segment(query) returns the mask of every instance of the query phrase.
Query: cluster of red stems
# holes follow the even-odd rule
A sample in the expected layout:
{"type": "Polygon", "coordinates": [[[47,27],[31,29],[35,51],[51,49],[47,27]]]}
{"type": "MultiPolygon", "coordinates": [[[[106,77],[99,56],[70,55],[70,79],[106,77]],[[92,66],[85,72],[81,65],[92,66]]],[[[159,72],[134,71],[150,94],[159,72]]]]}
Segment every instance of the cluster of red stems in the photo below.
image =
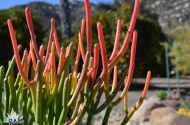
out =
{"type": "MultiPolygon", "coordinates": [[[[34,32],[30,9],[27,7],[25,10],[26,18],[29,31],[31,37],[30,44],[30,50],[24,50],[23,58],[24,58],[23,64],[21,61],[19,51],[22,45],[18,45],[12,23],[10,19],[7,21],[13,48],[15,61],[21,77],[20,79],[24,84],[22,91],[27,90],[27,97],[31,99],[32,107],[28,112],[28,116],[32,113],[30,117],[34,117],[34,123],[39,125],[46,124],[53,124],[57,125],[66,124],[80,124],[81,120],[85,113],[89,114],[86,124],[90,124],[94,115],[99,113],[106,108],[106,112],[102,124],[107,124],[112,108],[120,103],[124,98],[124,110],[126,115],[121,124],[123,125],[127,123],[133,114],[141,105],[147,93],[151,75],[150,71],[148,72],[143,92],[139,100],[129,111],[128,108],[128,97],[127,93],[131,83],[134,70],[137,39],[138,32],[134,30],[139,8],[140,0],[136,0],[129,28],[120,50],[118,50],[119,44],[121,25],[121,20],[118,18],[114,47],[110,58],[108,59],[104,38],[102,26],[100,22],[97,23],[97,27],[99,44],[98,43],[94,45],[94,51],[92,55],[91,50],[92,33],[91,18],[91,13],[89,0],[85,0],[85,5],[86,19],[82,19],[81,28],[78,34],[78,48],[75,63],[73,69],[69,68],[73,50],[73,45],[72,41],[66,49],[65,49],[59,45],[58,39],[55,27],[55,20],[51,18],[51,27],[48,46],[45,54],[45,46],[42,44],[38,50],[36,40],[36,36],[34,32]],[[118,81],[117,77],[118,73],[117,68],[117,64],[123,56],[131,38],[133,35],[130,58],[129,68],[122,74],[122,78],[118,81]],[[98,77],[99,61],[99,54],[101,54],[102,64],[103,68],[101,73],[98,77]],[[102,93],[105,93],[105,102],[98,107],[102,93]],[[115,96],[124,84],[124,88],[120,96],[114,101],[115,96]],[[83,61],[82,71],[78,72],[79,61],[81,57],[83,61]],[[85,30],[86,32],[86,38],[87,48],[86,53],[83,45],[85,30]],[[110,76],[113,70],[113,81],[111,90],[109,89],[111,76],[110,76]],[[34,71],[33,76],[30,81],[28,76],[30,69],[34,71]],[[56,66],[56,62],[55,51],[57,51],[58,59],[58,66],[56,66]]],[[[28,121],[29,117],[28,117],[24,121],[28,121]]],[[[24,118],[25,114],[23,114],[24,118]]]]}

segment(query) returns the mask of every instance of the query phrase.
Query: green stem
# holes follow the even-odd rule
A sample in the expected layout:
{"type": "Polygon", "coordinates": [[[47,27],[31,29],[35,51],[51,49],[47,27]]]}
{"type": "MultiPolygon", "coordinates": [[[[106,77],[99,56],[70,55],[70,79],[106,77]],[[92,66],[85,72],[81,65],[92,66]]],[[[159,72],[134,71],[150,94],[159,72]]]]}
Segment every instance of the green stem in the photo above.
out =
{"type": "Polygon", "coordinates": [[[76,105],[74,109],[73,113],[71,117],[71,119],[74,119],[77,114],[79,108],[82,98],[81,99],[82,96],[80,92],[79,97],[77,100],[76,105]]]}
{"type": "Polygon", "coordinates": [[[68,88],[69,84],[69,80],[68,76],[65,80],[63,90],[62,107],[63,107],[58,123],[58,125],[62,125],[66,118],[68,111],[69,107],[68,109],[67,105],[69,97],[68,93],[69,93],[68,89],[69,90],[68,88]]]}
{"type": "Polygon", "coordinates": [[[22,90],[24,91],[23,94],[23,107],[22,107],[24,118],[24,123],[27,124],[28,124],[27,113],[27,99],[28,101],[27,96],[27,90],[22,90]]]}
{"type": "Polygon", "coordinates": [[[108,124],[108,120],[110,115],[113,108],[112,106],[108,106],[108,107],[104,116],[103,120],[102,125],[107,125],[108,124]]]}
{"type": "MultiPolygon", "coordinates": [[[[93,114],[89,114],[87,120],[86,125],[91,125],[92,120],[93,116],[93,114]]],[[[91,109],[94,109],[94,101],[92,99],[91,105],[91,109]]]]}
{"type": "Polygon", "coordinates": [[[121,124],[122,125],[126,125],[130,119],[133,114],[134,114],[135,110],[129,110],[131,111],[127,114],[126,115],[121,124]]]}
{"type": "MultiPolygon", "coordinates": [[[[2,93],[3,93],[2,89],[3,83],[4,72],[4,68],[2,65],[0,68],[0,101],[2,101],[2,93]]],[[[2,102],[0,102],[0,121],[4,122],[2,121],[4,121],[3,112],[2,102]]]]}
{"type": "Polygon", "coordinates": [[[95,110],[92,111],[93,114],[98,114],[99,113],[107,107],[112,101],[122,86],[123,84],[123,82],[127,74],[127,72],[126,70],[122,77],[114,91],[112,92],[108,98],[100,107],[95,110]]]}
{"type": "Polygon", "coordinates": [[[28,120],[30,112],[31,112],[32,104],[32,100],[29,96],[27,103],[27,111],[25,112],[27,112],[24,116],[24,120],[25,118],[24,122],[25,122],[25,124],[28,124],[28,120]],[[26,123],[25,121],[25,120],[26,120],[26,123]]]}
{"type": "Polygon", "coordinates": [[[42,93],[43,79],[43,62],[39,60],[38,61],[37,67],[38,77],[37,87],[36,96],[36,110],[35,119],[35,123],[38,125],[42,125],[42,118],[41,120],[42,116],[42,93]]]}
{"type": "Polygon", "coordinates": [[[18,112],[18,104],[16,96],[16,91],[14,86],[13,79],[12,77],[8,77],[9,87],[10,88],[10,92],[12,99],[12,104],[14,105],[12,105],[15,112],[18,112]]]}
{"type": "Polygon", "coordinates": [[[15,64],[15,58],[14,55],[9,65],[8,69],[6,73],[5,78],[8,78],[9,74],[10,76],[11,71],[13,68],[15,64]]]}
{"type": "Polygon", "coordinates": [[[81,75],[78,81],[77,86],[75,90],[73,95],[68,104],[68,107],[71,107],[76,100],[78,96],[80,91],[81,91],[82,85],[84,85],[85,78],[87,73],[88,65],[90,57],[90,55],[88,51],[86,54],[85,61],[83,65],[83,67],[81,75]]]}
{"type": "Polygon", "coordinates": [[[5,102],[4,113],[4,118],[7,114],[9,109],[9,97],[10,95],[8,85],[8,81],[6,77],[4,80],[5,96],[6,98],[5,102]]]}
{"type": "Polygon", "coordinates": [[[93,115],[91,114],[89,114],[87,120],[86,125],[91,125],[92,119],[93,119],[93,115]]]}

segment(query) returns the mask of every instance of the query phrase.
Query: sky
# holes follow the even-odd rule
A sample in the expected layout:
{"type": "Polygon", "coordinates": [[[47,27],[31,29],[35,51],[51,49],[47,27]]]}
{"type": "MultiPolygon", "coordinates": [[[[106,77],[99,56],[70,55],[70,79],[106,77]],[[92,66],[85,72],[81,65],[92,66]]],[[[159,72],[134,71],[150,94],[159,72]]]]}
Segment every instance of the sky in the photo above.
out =
{"type": "MultiPolygon", "coordinates": [[[[58,4],[59,2],[59,0],[2,0],[0,4],[0,9],[6,9],[17,5],[21,5],[26,4],[32,2],[42,1],[53,4],[58,4]]],[[[93,3],[97,4],[101,2],[104,3],[110,3],[114,1],[115,0],[90,0],[91,3],[93,3]]],[[[79,0],[81,1],[83,0],[79,0]]]]}

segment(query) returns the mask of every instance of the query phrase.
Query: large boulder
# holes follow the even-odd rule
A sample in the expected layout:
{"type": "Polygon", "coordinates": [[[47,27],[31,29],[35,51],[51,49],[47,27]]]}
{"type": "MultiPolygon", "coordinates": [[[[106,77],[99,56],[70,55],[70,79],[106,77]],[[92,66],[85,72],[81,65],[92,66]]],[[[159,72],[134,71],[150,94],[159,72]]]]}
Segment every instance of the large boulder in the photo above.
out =
{"type": "Polygon", "coordinates": [[[168,115],[167,115],[161,118],[161,119],[156,121],[153,125],[190,125],[190,118],[187,117],[183,115],[174,114],[170,114],[168,115]]]}
{"type": "Polygon", "coordinates": [[[145,100],[144,101],[140,107],[133,115],[130,120],[131,121],[145,121],[142,119],[145,119],[147,115],[149,115],[151,110],[159,107],[163,107],[164,106],[160,103],[160,99],[158,97],[154,96],[151,97],[145,100]]]}
{"type": "Polygon", "coordinates": [[[161,103],[166,107],[171,107],[175,109],[177,109],[180,105],[180,101],[179,100],[171,99],[164,99],[166,100],[162,100],[161,103]]]}
{"type": "Polygon", "coordinates": [[[149,120],[151,123],[155,123],[156,121],[161,119],[161,118],[170,114],[175,114],[176,112],[174,108],[170,107],[160,107],[162,108],[157,108],[151,111],[149,118],[149,120]]]}

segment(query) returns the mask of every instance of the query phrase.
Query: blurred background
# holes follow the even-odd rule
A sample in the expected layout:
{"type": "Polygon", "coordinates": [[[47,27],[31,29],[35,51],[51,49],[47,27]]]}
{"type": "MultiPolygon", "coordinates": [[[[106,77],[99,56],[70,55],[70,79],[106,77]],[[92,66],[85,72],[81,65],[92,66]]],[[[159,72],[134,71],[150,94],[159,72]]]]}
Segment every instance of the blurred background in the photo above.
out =
{"type": "MultiPolygon", "coordinates": [[[[138,32],[138,40],[135,71],[133,77],[145,77],[148,70],[152,70],[152,77],[166,77],[167,73],[171,77],[176,75],[177,71],[181,75],[188,75],[190,70],[189,60],[190,56],[189,42],[190,34],[189,24],[190,20],[190,10],[189,8],[190,0],[183,0],[179,1],[173,0],[141,0],[140,10],[135,28],[138,32]]],[[[56,22],[56,27],[59,37],[59,41],[62,46],[68,45],[71,41],[77,44],[78,42],[77,34],[81,24],[81,20],[85,17],[84,5],[83,1],[69,0],[43,0],[39,1],[35,0],[23,0],[15,1],[7,0],[1,2],[0,7],[0,59],[0,65],[7,65],[8,61],[12,58],[13,53],[10,38],[6,21],[10,18],[13,22],[18,42],[23,45],[22,50],[29,47],[29,42],[30,38],[25,19],[24,10],[27,6],[31,8],[35,32],[38,45],[43,44],[47,45],[48,37],[50,30],[50,22],[51,18],[55,18],[56,22]]],[[[93,33],[93,44],[98,42],[96,27],[97,22],[102,22],[108,54],[109,56],[112,52],[115,36],[117,21],[117,19],[122,19],[122,25],[120,43],[121,46],[130,22],[131,16],[133,10],[134,0],[91,0],[92,23],[93,33]]],[[[118,65],[119,69],[119,73],[123,72],[129,65],[130,44],[124,56],[118,65]]],[[[74,51],[76,51],[76,45],[74,51]]]]}

